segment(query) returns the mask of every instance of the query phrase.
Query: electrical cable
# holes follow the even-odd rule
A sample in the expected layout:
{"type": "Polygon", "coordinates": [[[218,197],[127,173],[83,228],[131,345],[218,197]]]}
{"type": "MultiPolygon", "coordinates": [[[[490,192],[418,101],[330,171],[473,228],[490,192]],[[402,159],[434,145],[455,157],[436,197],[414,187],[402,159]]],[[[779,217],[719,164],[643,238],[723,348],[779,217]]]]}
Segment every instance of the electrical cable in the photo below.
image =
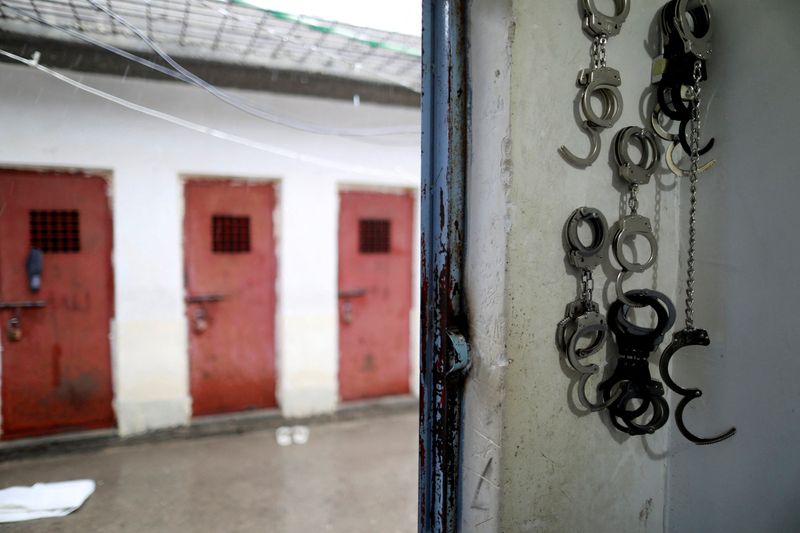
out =
{"type": "Polygon", "coordinates": [[[0,54],[11,59],[38,70],[74,87],[131,110],[201,133],[223,140],[252,148],[282,157],[307,163],[326,168],[373,177],[383,177],[393,179],[411,177],[400,173],[354,165],[347,165],[328,159],[307,155],[266,143],[243,137],[197,123],[129,101],[85,84],[39,64],[38,52],[34,54],[34,59],[27,59],[0,48],[0,54]]]}
{"type": "Polygon", "coordinates": [[[170,65],[172,69],[166,67],[72,29],[48,22],[27,11],[0,1],[0,5],[34,21],[65,33],[71,36],[84,41],[178,80],[194,85],[206,91],[228,104],[252,116],[301,131],[323,135],[358,137],[364,137],[419,134],[419,128],[339,128],[327,127],[295,120],[275,114],[258,107],[248,100],[226,92],[211,84],[184,68],[135,26],[120,16],[93,1],[89,0],[92,5],[130,30],[154,51],[160,57],[170,65]]]}
{"type": "Polygon", "coordinates": [[[0,5],[18,14],[28,18],[36,22],[67,34],[75,38],[99,47],[107,51],[111,52],[131,61],[135,62],[181,81],[187,82],[186,78],[176,71],[153,62],[88,35],[70,28],[51,23],[23,9],[9,5],[6,2],[0,1],[0,5]]]}

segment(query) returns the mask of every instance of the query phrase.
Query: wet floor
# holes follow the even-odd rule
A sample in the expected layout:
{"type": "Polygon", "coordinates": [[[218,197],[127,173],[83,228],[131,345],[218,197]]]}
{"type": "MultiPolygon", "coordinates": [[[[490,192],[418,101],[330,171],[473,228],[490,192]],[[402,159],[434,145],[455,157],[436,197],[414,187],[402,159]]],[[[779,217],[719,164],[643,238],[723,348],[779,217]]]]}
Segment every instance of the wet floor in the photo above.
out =
{"type": "Polygon", "coordinates": [[[283,532],[411,533],[416,530],[417,466],[417,415],[410,413],[311,426],[308,444],[278,447],[273,430],[241,434],[109,448],[99,451],[0,463],[0,487],[87,478],[97,481],[97,490],[80,510],[66,517],[0,525],[0,531],[39,532],[283,532]]]}

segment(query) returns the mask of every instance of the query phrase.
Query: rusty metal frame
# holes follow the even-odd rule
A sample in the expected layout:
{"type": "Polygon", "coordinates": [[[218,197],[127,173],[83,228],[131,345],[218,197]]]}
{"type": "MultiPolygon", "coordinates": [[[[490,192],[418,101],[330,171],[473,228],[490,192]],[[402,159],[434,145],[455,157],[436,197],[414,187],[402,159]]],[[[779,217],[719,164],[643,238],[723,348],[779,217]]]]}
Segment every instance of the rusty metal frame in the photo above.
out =
{"type": "Polygon", "coordinates": [[[466,183],[468,115],[468,94],[466,62],[466,0],[423,0],[422,65],[423,72],[422,123],[422,173],[421,196],[422,250],[420,402],[419,532],[456,532],[458,523],[461,426],[461,402],[464,378],[470,367],[462,286],[466,183]]]}

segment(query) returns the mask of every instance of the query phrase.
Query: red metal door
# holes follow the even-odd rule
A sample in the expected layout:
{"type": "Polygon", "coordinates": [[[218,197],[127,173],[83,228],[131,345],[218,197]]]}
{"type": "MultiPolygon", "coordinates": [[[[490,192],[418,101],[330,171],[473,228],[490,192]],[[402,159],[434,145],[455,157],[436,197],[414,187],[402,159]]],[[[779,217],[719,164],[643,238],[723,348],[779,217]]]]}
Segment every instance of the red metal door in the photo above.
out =
{"type": "Polygon", "coordinates": [[[112,240],[112,222],[105,178],[79,175],[0,170],[0,302],[0,325],[2,329],[2,411],[3,438],[16,438],[64,431],[108,427],[113,425],[109,330],[113,312],[113,286],[111,262],[112,240]],[[40,290],[36,293],[29,287],[26,260],[32,248],[43,250],[43,267],[40,290]],[[18,317],[21,335],[18,340],[11,340],[7,324],[18,317]],[[44,301],[44,307],[24,307],[37,301],[44,301]]]}
{"type": "Polygon", "coordinates": [[[338,279],[339,283],[340,361],[339,378],[340,396],[344,401],[388,395],[408,393],[410,376],[409,319],[411,304],[413,197],[410,193],[396,194],[352,191],[340,193],[340,202],[338,279]]]}
{"type": "Polygon", "coordinates": [[[271,184],[199,179],[186,181],[185,192],[184,252],[187,311],[189,324],[190,372],[194,416],[271,407],[275,407],[275,289],[276,267],[273,219],[276,192],[271,184]]]}

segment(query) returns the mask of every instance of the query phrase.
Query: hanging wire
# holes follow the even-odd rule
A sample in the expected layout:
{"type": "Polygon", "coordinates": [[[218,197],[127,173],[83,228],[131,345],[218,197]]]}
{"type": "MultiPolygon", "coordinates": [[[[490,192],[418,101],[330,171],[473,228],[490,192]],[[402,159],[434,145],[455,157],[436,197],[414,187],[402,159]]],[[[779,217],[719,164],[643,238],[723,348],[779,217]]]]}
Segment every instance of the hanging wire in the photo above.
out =
{"type": "Polygon", "coordinates": [[[252,116],[297,130],[322,135],[358,137],[367,137],[420,134],[420,129],[415,127],[355,128],[336,128],[300,121],[273,113],[257,106],[249,100],[227,92],[214,85],[209,83],[183,67],[142,31],[124,18],[94,0],[87,0],[91,5],[131,31],[160,57],[173,68],[168,68],[77,31],[51,23],[27,11],[8,4],[4,1],[0,1],[0,5],[31,20],[63,32],[163,74],[203,89],[224,102],[252,116]]]}
{"type": "Polygon", "coordinates": [[[131,110],[201,133],[223,140],[252,148],[286,158],[303,162],[330,169],[372,177],[384,177],[394,179],[400,178],[411,179],[409,175],[356,165],[343,164],[333,160],[308,155],[233,134],[194,122],[132,102],[100,90],[73,79],[40,64],[37,51],[33,59],[27,59],[0,48],[0,54],[6,57],[38,70],[74,87],[131,110]]]}

